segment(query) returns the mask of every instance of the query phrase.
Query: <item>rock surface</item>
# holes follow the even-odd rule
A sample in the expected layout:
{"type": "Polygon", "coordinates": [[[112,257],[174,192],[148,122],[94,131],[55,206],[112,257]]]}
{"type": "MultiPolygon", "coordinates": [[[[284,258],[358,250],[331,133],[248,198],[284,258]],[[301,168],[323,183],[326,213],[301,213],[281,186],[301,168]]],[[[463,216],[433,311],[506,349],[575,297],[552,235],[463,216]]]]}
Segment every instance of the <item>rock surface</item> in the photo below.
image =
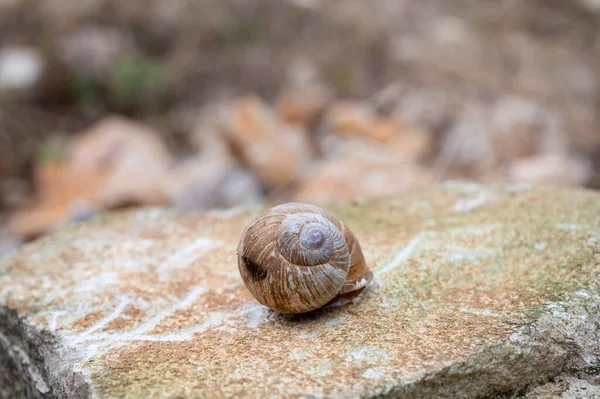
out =
{"type": "Polygon", "coordinates": [[[597,380],[595,384],[588,381],[569,376],[559,376],[553,381],[536,388],[524,396],[527,399],[594,399],[600,397],[600,385],[597,380]]]}
{"type": "Polygon", "coordinates": [[[307,316],[280,316],[257,303],[243,286],[237,270],[235,247],[243,228],[259,210],[246,208],[198,213],[151,209],[115,213],[82,223],[29,244],[0,262],[0,394],[35,397],[380,397],[483,397],[534,393],[555,376],[575,376],[592,387],[599,366],[600,300],[600,195],[589,191],[527,186],[489,187],[449,181],[444,185],[390,199],[327,206],[354,231],[375,274],[374,283],[351,303],[336,303],[307,316]]]}

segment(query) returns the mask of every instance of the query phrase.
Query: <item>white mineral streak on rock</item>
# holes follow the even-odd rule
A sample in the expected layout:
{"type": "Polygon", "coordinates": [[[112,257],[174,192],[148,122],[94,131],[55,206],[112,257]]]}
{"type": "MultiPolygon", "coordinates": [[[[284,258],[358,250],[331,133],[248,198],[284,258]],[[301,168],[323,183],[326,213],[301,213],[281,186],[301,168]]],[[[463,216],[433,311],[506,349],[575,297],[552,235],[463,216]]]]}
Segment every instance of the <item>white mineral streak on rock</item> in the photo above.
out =
{"type": "Polygon", "coordinates": [[[229,312],[223,311],[212,312],[208,313],[202,322],[181,330],[170,333],[151,335],[142,335],[135,340],[162,341],[188,341],[193,339],[195,334],[222,327],[239,327],[243,325],[249,328],[256,328],[270,319],[274,313],[264,306],[257,304],[253,304],[244,307],[238,311],[233,311],[229,312]],[[244,318],[247,320],[244,325],[244,318]]]}
{"type": "Polygon", "coordinates": [[[129,298],[125,296],[122,296],[118,304],[112,312],[111,312],[105,317],[92,324],[92,325],[82,332],[82,336],[90,335],[92,333],[103,328],[111,322],[120,316],[124,310],[131,302],[129,298]]]}
{"type": "Polygon", "coordinates": [[[46,317],[48,324],[48,328],[52,331],[56,331],[58,326],[58,321],[61,316],[65,313],[67,312],[63,311],[54,311],[56,312],[52,312],[46,317]]]}
{"type": "Polygon", "coordinates": [[[15,359],[17,363],[26,366],[30,376],[34,382],[36,387],[40,393],[44,394],[49,392],[50,390],[42,375],[36,366],[31,361],[27,353],[20,347],[11,343],[7,337],[4,334],[0,333],[0,346],[5,348],[5,350],[11,358],[15,359]]]}
{"type": "Polygon", "coordinates": [[[458,309],[462,312],[481,316],[497,317],[499,318],[503,317],[502,315],[491,311],[487,309],[477,309],[465,307],[461,307],[458,309]]]}
{"type": "Polygon", "coordinates": [[[154,245],[153,241],[135,238],[125,235],[118,235],[114,234],[97,234],[92,237],[81,238],[74,240],[71,244],[72,247],[82,252],[83,255],[88,256],[92,256],[99,251],[100,251],[115,247],[115,242],[119,242],[119,250],[129,253],[129,251],[144,253],[154,245]]]}
{"type": "Polygon", "coordinates": [[[195,334],[204,332],[211,329],[225,324],[233,314],[228,312],[220,312],[211,312],[207,314],[202,323],[170,333],[151,335],[143,335],[138,337],[137,340],[154,341],[187,341],[192,340],[195,334]]]}
{"type": "Polygon", "coordinates": [[[367,363],[370,364],[385,362],[389,359],[389,354],[385,349],[377,347],[371,346],[365,346],[351,351],[347,357],[347,361],[357,364],[367,363]]]}
{"type": "MultiPolygon", "coordinates": [[[[474,225],[463,228],[458,228],[445,231],[426,231],[418,234],[409,241],[409,243],[395,252],[387,263],[374,271],[374,275],[378,277],[399,267],[406,261],[424,249],[433,250],[441,248],[436,245],[428,243],[427,241],[442,235],[449,235],[455,240],[461,236],[468,235],[473,235],[480,236],[491,232],[501,226],[500,224],[486,224],[484,225],[474,225]]],[[[491,256],[496,251],[482,246],[476,250],[455,246],[451,248],[454,252],[450,254],[455,262],[467,258],[472,259],[476,259],[480,257],[491,256]]]]}
{"type": "Polygon", "coordinates": [[[262,305],[252,304],[244,307],[237,311],[222,311],[208,313],[200,323],[175,331],[159,334],[150,334],[162,321],[177,311],[185,309],[192,305],[200,296],[207,292],[207,286],[194,287],[182,300],[177,300],[173,305],[161,311],[132,328],[116,332],[97,332],[103,327],[121,315],[123,311],[132,301],[130,297],[123,296],[111,313],[81,333],[67,332],[68,344],[72,344],[83,349],[84,355],[83,360],[93,359],[111,350],[124,345],[129,341],[144,341],[167,342],[188,341],[193,339],[195,334],[214,329],[228,330],[226,327],[238,328],[244,325],[249,328],[255,328],[268,321],[273,317],[274,313],[262,305]]]}
{"type": "Polygon", "coordinates": [[[555,225],[555,228],[562,230],[574,231],[579,229],[582,227],[578,225],[573,223],[559,223],[555,225]]]}
{"type": "Polygon", "coordinates": [[[426,238],[427,238],[434,232],[425,232],[416,235],[408,244],[396,252],[388,263],[374,271],[374,276],[380,276],[399,267],[402,263],[414,255],[422,244],[426,238]]]}
{"type": "MultiPolygon", "coordinates": [[[[51,280],[46,280],[41,282],[43,288],[47,289],[48,293],[44,299],[44,303],[50,303],[58,299],[66,296],[70,294],[77,294],[80,296],[91,296],[98,292],[102,292],[106,288],[119,282],[119,274],[116,272],[107,272],[85,279],[83,279],[78,283],[68,288],[62,288],[59,286],[55,286],[51,280]]],[[[85,275],[84,270],[78,270],[75,268],[75,274],[81,273],[80,278],[85,275]]]]}
{"type": "Polygon", "coordinates": [[[115,284],[119,281],[120,277],[117,272],[110,272],[108,273],[103,273],[96,276],[82,281],[74,286],[72,292],[80,294],[89,293],[102,289],[115,284]]]}
{"type": "Polygon", "coordinates": [[[475,196],[470,198],[457,200],[452,209],[456,212],[468,212],[472,210],[482,206],[492,199],[494,197],[490,193],[484,192],[480,192],[475,196]]]}
{"type": "Polygon", "coordinates": [[[496,252],[496,250],[485,247],[483,245],[476,248],[467,248],[457,245],[447,244],[440,247],[446,249],[443,253],[444,255],[450,262],[457,263],[467,260],[475,264],[479,264],[481,259],[484,259],[493,256],[496,252]]]}
{"type": "Polygon", "coordinates": [[[157,273],[161,281],[168,281],[171,271],[186,268],[194,262],[203,254],[207,252],[225,245],[223,242],[204,237],[201,237],[181,247],[169,258],[157,268],[157,273]]]}
{"type": "Polygon", "coordinates": [[[493,224],[475,225],[471,225],[466,227],[460,228],[456,228],[449,231],[453,239],[458,235],[481,235],[488,234],[501,227],[502,225],[499,223],[491,223],[493,224]]]}
{"type": "Polygon", "coordinates": [[[178,300],[170,307],[157,313],[156,315],[145,321],[132,330],[128,331],[124,336],[134,338],[140,336],[152,331],[163,319],[173,314],[174,312],[188,308],[191,305],[202,295],[208,291],[207,287],[203,285],[192,288],[181,300],[178,300]]]}
{"type": "Polygon", "coordinates": [[[304,339],[309,339],[314,337],[325,332],[334,326],[344,321],[348,317],[345,315],[337,316],[326,322],[319,328],[315,328],[309,331],[304,331],[299,333],[297,337],[304,339]]]}
{"type": "Polygon", "coordinates": [[[269,317],[275,314],[263,305],[256,304],[254,305],[250,305],[244,308],[240,313],[242,315],[247,315],[248,320],[246,326],[250,328],[256,328],[262,324],[268,321],[269,317]]]}
{"type": "Polygon", "coordinates": [[[385,368],[380,366],[375,366],[377,367],[372,367],[367,369],[363,374],[363,377],[369,379],[378,379],[376,380],[383,379],[387,374],[385,368]]]}
{"type": "Polygon", "coordinates": [[[290,354],[290,358],[294,360],[303,360],[307,358],[308,356],[308,352],[304,350],[296,348],[290,354]]]}
{"type": "MultiPolygon", "coordinates": [[[[216,270],[212,272],[214,275],[218,275],[237,280],[239,280],[239,283],[243,282],[242,281],[238,270],[236,268],[236,271],[218,270],[216,270]]],[[[234,288],[241,284],[232,284],[225,287],[228,288],[234,288]]],[[[270,277],[272,283],[272,274],[270,277]]]]}
{"type": "Polygon", "coordinates": [[[534,245],[534,248],[537,250],[544,250],[547,246],[548,244],[545,242],[539,242],[534,245]]]}
{"type": "Polygon", "coordinates": [[[324,377],[328,375],[332,374],[331,367],[331,363],[328,361],[324,361],[319,363],[315,371],[316,376],[320,377],[324,377]]]}
{"type": "MultiPolygon", "coordinates": [[[[177,311],[185,309],[192,305],[197,299],[207,291],[207,286],[198,286],[193,288],[180,300],[176,300],[174,304],[158,312],[153,316],[145,320],[133,328],[117,332],[97,332],[97,330],[119,316],[125,308],[130,300],[121,299],[114,310],[105,318],[94,324],[90,329],[91,331],[86,330],[82,333],[72,332],[65,332],[65,337],[68,343],[82,348],[85,360],[92,359],[101,355],[112,349],[124,345],[127,341],[144,340],[152,340],[157,341],[170,339],[161,339],[161,335],[147,335],[163,320],[177,311]]],[[[186,339],[192,338],[186,335],[186,339]]]]}

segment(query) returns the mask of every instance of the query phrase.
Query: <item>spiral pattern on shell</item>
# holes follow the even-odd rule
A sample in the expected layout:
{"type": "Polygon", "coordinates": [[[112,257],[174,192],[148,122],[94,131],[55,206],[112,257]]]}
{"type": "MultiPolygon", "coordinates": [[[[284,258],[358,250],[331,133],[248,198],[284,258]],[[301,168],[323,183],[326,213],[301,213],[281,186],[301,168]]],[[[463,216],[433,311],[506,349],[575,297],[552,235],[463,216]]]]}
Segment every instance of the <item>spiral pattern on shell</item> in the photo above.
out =
{"type": "MultiPolygon", "coordinates": [[[[238,247],[238,266],[245,285],[255,298],[264,305],[281,313],[302,313],[316,309],[324,305],[343,292],[360,287],[354,281],[348,282],[352,257],[359,260],[367,271],[360,247],[344,224],[328,212],[314,205],[291,203],[274,207],[261,214],[245,229],[238,247]]],[[[370,277],[369,271],[366,281],[363,277],[363,285],[370,277]]],[[[365,277],[364,271],[360,276],[365,277]]]]}

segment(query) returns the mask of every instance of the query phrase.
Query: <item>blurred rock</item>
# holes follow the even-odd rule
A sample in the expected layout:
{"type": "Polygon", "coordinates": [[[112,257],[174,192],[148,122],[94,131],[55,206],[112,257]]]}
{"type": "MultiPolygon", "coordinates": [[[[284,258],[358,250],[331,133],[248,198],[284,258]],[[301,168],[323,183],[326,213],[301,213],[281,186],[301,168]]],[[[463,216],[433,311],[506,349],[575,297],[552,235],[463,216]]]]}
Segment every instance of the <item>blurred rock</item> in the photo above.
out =
{"type": "Polygon", "coordinates": [[[12,252],[18,248],[19,248],[22,243],[20,239],[11,234],[7,229],[0,229],[0,259],[12,252]]]}
{"type": "Polygon", "coordinates": [[[276,109],[283,121],[289,123],[298,124],[310,131],[314,128],[317,122],[322,116],[326,109],[333,99],[334,94],[332,90],[322,81],[316,66],[308,59],[300,58],[291,62],[287,70],[284,86],[284,89],[276,101],[276,109]]]}
{"type": "Polygon", "coordinates": [[[223,157],[230,158],[234,157],[231,153],[227,139],[222,131],[222,117],[227,111],[228,105],[220,101],[216,101],[205,106],[196,112],[194,116],[190,116],[190,124],[193,126],[190,138],[191,143],[197,151],[216,155],[219,154],[223,157]]]}
{"type": "Polygon", "coordinates": [[[315,10],[322,6],[322,0],[287,0],[289,1],[297,7],[306,9],[315,10]]]}
{"type": "Polygon", "coordinates": [[[30,90],[36,86],[40,82],[45,66],[44,60],[41,54],[36,50],[32,48],[22,47],[5,47],[0,50],[0,90],[10,90],[25,91],[30,90]]]}
{"type": "Polygon", "coordinates": [[[579,50],[570,46],[556,46],[550,43],[542,43],[526,34],[514,32],[505,36],[504,51],[509,52],[510,56],[519,60],[519,66],[511,78],[514,84],[518,85],[519,89],[538,97],[552,98],[564,100],[569,99],[591,99],[595,98],[598,88],[597,74],[593,66],[586,63],[584,54],[579,50]]]}
{"type": "Polygon", "coordinates": [[[501,99],[492,110],[489,131],[491,135],[491,145],[496,159],[505,160],[520,157],[532,156],[540,151],[544,134],[550,129],[555,128],[556,121],[552,121],[552,114],[543,111],[536,103],[522,98],[512,96],[501,99]]]}
{"type": "Polygon", "coordinates": [[[177,207],[191,209],[204,209],[230,207],[242,205],[259,203],[263,200],[261,183],[258,178],[239,166],[234,160],[210,153],[206,153],[198,156],[184,160],[177,165],[170,171],[169,176],[165,181],[165,191],[170,199],[170,203],[177,207]]]}
{"type": "Polygon", "coordinates": [[[34,170],[35,183],[37,194],[36,199],[23,207],[12,216],[9,222],[11,234],[26,239],[34,237],[76,219],[80,219],[83,213],[89,214],[93,210],[101,208],[100,193],[106,177],[102,170],[82,171],[70,169],[68,164],[49,162],[36,165],[34,170]]]}
{"type": "Polygon", "coordinates": [[[466,104],[454,124],[442,139],[440,151],[436,161],[436,169],[441,173],[443,178],[454,178],[460,176],[471,179],[478,179],[481,175],[489,172],[491,168],[496,167],[496,161],[490,137],[488,124],[489,116],[488,110],[483,105],[473,104],[466,104]]]}
{"type": "MultiPolygon", "coordinates": [[[[485,45],[477,31],[472,30],[473,25],[464,18],[440,14],[430,15],[428,19],[422,21],[411,30],[395,37],[391,41],[390,55],[397,61],[419,67],[428,68],[434,68],[439,71],[464,75],[472,74],[472,79],[481,76],[482,72],[491,61],[484,58],[486,49],[485,45]]],[[[493,79],[493,76],[485,76],[489,79],[493,79]]]]}
{"type": "Polygon", "coordinates": [[[357,136],[341,137],[333,135],[327,135],[320,140],[320,148],[326,159],[351,158],[361,158],[372,159],[389,158],[397,161],[410,162],[418,162],[422,160],[432,153],[433,147],[433,139],[430,133],[415,127],[407,127],[403,129],[402,133],[385,142],[372,140],[363,136],[357,136]]]}
{"type": "Polygon", "coordinates": [[[18,5],[24,1],[22,0],[0,0],[0,7],[8,9],[17,5],[18,5]]]}
{"type": "Polygon", "coordinates": [[[254,174],[242,166],[232,153],[230,147],[220,129],[221,125],[220,115],[228,109],[222,102],[217,101],[204,107],[197,113],[191,138],[192,145],[199,151],[197,155],[179,162],[170,172],[169,177],[165,183],[165,191],[169,197],[172,204],[178,207],[197,209],[207,209],[258,203],[263,201],[263,188],[260,179],[254,174]]]}
{"type": "Polygon", "coordinates": [[[569,143],[572,149],[588,154],[593,154],[600,149],[600,129],[598,129],[598,122],[596,121],[597,113],[597,107],[593,104],[574,103],[570,102],[562,108],[567,113],[568,117],[566,124],[569,128],[563,130],[569,133],[568,138],[569,143]]]}
{"type": "Polygon", "coordinates": [[[397,160],[412,161],[420,161],[433,154],[434,141],[431,133],[422,129],[415,127],[410,128],[406,127],[400,136],[395,138],[388,143],[388,146],[391,152],[397,160]]]}
{"type": "Polygon", "coordinates": [[[27,196],[29,189],[27,182],[23,179],[17,178],[10,178],[5,180],[0,179],[0,206],[5,206],[11,208],[15,208],[23,204],[27,196]]]}
{"type": "Polygon", "coordinates": [[[513,182],[526,183],[537,183],[576,186],[585,185],[591,181],[593,174],[593,163],[586,157],[573,155],[567,156],[560,154],[544,154],[515,160],[508,166],[508,179],[513,182]]]}
{"type": "Polygon", "coordinates": [[[277,111],[284,122],[289,123],[298,124],[308,130],[312,130],[332,99],[332,93],[324,87],[320,86],[299,90],[289,90],[283,93],[277,100],[276,105],[277,111]]]}
{"type": "Polygon", "coordinates": [[[365,103],[343,102],[339,102],[331,107],[326,116],[326,122],[333,133],[340,135],[357,135],[380,141],[387,141],[391,140],[397,135],[401,133],[402,127],[395,119],[379,117],[371,107],[365,103]]]}
{"type": "Polygon", "coordinates": [[[462,102],[459,88],[451,85],[443,85],[439,84],[432,87],[417,85],[416,87],[405,84],[393,89],[398,92],[395,99],[387,98],[386,101],[389,104],[394,101],[395,103],[391,112],[391,116],[405,123],[418,126],[433,132],[445,131],[458,114],[457,109],[462,102]]]}
{"type": "Polygon", "coordinates": [[[285,125],[278,117],[274,111],[257,97],[246,97],[234,101],[232,105],[222,112],[221,129],[236,154],[256,173],[266,186],[272,188],[286,186],[297,180],[308,165],[311,157],[310,145],[306,133],[299,128],[291,125],[285,125]]]}
{"type": "Polygon", "coordinates": [[[594,13],[600,13],[600,0],[576,0],[577,3],[584,7],[588,11],[594,13]]]}
{"type": "Polygon", "coordinates": [[[316,87],[324,85],[318,67],[313,61],[306,57],[297,57],[290,62],[286,69],[284,86],[288,89],[297,90],[316,87]]]}
{"type": "Polygon", "coordinates": [[[46,0],[36,5],[39,9],[39,13],[60,30],[67,29],[73,26],[81,24],[83,20],[91,18],[100,14],[104,8],[109,4],[104,0],[88,0],[73,2],[65,2],[62,0],[46,0]]]}
{"type": "Polygon", "coordinates": [[[160,138],[159,133],[148,126],[123,117],[109,116],[94,125],[81,135],[73,140],[69,161],[69,169],[82,173],[100,171],[106,173],[106,180],[101,193],[101,203],[109,207],[131,202],[145,204],[165,204],[166,200],[160,190],[160,184],[167,176],[173,161],[169,152],[160,138]]]}
{"type": "Polygon", "coordinates": [[[557,155],[558,154],[566,156],[568,155],[571,148],[571,137],[567,136],[563,130],[553,129],[549,129],[543,134],[539,149],[539,154],[547,154],[545,155],[553,154],[557,155]]]}
{"type": "Polygon", "coordinates": [[[488,109],[483,104],[467,104],[459,115],[454,125],[443,138],[436,168],[447,178],[469,178],[487,182],[500,182],[506,179],[518,181],[545,182],[580,182],[588,179],[589,172],[586,163],[569,156],[570,146],[570,139],[565,133],[565,122],[552,110],[522,97],[514,96],[505,96],[488,109]],[[564,171],[560,171],[561,167],[566,167],[564,171]]]}
{"type": "Polygon", "coordinates": [[[84,219],[95,213],[105,209],[131,204],[164,205],[168,200],[163,191],[162,184],[168,177],[168,172],[172,162],[170,155],[155,131],[144,125],[121,117],[111,116],[102,120],[77,137],[72,140],[70,150],[64,159],[41,163],[35,167],[35,182],[37,197],[34,203],[16,213],[11,220],[11,228],[13,233],[21,237],[35,236],[68,222],[84,219]]]}
{"type": "Polygon", "coordinates": [[[99,81],[103,81],[107,79],[121,56],[134,52],[134,46],[132,40],[125,35],[124,31],[110,28],[90,25],[86,25],[66,35],[61,44],[61,49],[62,56],[72,73],[93,78],[99,81]]]}
{"type": "Polygon", "coordinates": [[[433,174],[427,169],[413,163],[397,161],[392,159],[362,158],[346,158],[336,160],[324,161],[316,164],[312,172],[307,175],[300,184],[295,197],[295,201],[323,203],[334,201],[341,201],[359,198],[372,198],[383,197],[408,191],[420,187],[424,187],[433,182],[433,174]]]}

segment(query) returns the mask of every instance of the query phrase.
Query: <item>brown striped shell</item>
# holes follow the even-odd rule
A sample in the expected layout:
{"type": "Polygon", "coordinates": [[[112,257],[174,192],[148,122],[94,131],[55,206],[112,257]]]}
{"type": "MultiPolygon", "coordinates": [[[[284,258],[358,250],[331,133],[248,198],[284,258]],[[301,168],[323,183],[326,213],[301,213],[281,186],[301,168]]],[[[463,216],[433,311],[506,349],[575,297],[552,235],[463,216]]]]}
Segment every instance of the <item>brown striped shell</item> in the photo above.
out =
{"type": "Polygon", "coordinates": [[[350,230],[337,218],[322,208],[313,205],[297,203],[288,203],[271,208],[261,214],[246,227],[238,246],[238,267],[245,285],[254,297],[262,304],[281,313],[302,313],[312,311],[328,303],[337,296],[357,292],[365,287],[372,279],[372,274],[366,265],[360,245],[350,230]]]}

